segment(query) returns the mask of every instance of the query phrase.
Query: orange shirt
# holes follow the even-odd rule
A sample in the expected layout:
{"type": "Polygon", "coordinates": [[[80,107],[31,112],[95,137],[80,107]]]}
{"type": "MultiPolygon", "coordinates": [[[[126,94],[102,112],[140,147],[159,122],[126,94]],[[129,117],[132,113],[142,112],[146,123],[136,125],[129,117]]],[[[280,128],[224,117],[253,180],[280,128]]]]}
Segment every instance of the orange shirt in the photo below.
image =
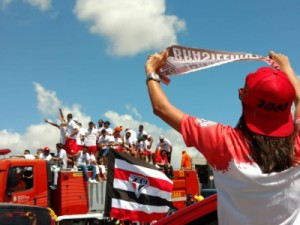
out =
{"type": "Polygon", "coordinates": [[[191,159],[189,155],[185,152],[185,153],[182,154],[181,165],[182,168],[185,169],[191,169],[191,159]]]}

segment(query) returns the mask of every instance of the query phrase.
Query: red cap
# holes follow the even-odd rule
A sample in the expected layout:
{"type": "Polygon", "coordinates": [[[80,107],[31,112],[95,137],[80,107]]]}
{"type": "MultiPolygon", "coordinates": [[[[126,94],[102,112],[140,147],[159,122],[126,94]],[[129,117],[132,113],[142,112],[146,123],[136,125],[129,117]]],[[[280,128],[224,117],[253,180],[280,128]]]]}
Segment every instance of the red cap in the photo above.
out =
{"type": "Polygon", "coordinates": [[[48,147],[44,147],[44,151],[50,151],[50,148],[48,147]]]}
{"type": "Polygon", "coordinates": [[[295,90],[285,73],[269,67],[262,67],[255,72],[247,75],[244,88],[241,92],[241,97],[243,108],[243,115],[247,126],[252,132],[266,136],[277,137],[286,137],[292,134],[294,129],[294,123],[291,112],[291,107],[295,97],[295,90]]]}

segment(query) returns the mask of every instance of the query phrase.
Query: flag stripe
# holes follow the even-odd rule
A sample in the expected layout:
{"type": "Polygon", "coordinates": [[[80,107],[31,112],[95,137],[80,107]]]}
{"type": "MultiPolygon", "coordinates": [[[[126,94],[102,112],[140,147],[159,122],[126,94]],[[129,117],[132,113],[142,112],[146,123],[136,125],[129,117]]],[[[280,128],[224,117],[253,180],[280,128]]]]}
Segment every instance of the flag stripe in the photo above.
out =
{"type": "Polygon", "coordinates": [[[154,213],[148,214],[142,211],[135,211],[135,213],[132,213],[132,211],[124,209],[122,210],[117,209],[119,208],[112,208],[111,211],[111,217],[116,218],[121,218],[124,220],[136,221],[145,222],[149,222],[156,221],[166,216],[166,212],[164,213],[154,213]]]}
{"type": "Polygon", "coordinates": [[[152,196],[145,194],[140,194],[138,198],[136,196],[134,192],[132,192],[124,190],[119,190],[115,189],[115,190],[111,195],[112,198],[117,198],[122,199],[126,201],[135,202],[142,204],[144,204],[156,206],[161,206],[165,205],[170,206],[172,205],[171,198],[171,192],[169,199],[171,200],[161,198],[156,196],[152,196]]]}
{"type": "Polygon", "coordinates": [[[153,168],[146,168],[142,166],[130,164],[124,160],[116,159],[115,162],[115,168],[116,168],[129,171],[134,172],[134,171],[144,176],[151,177],[163,180],[172,184],[173,182],[168,178],[160,171],[155,167],[153,168]]]}
{"type": "Polygon", "coordinates": [[[112,198],[112,208],[126,209],[132,211],[140,211],[144,212],[148,214],[155,213],[166,213],[167,210],[168,212],[169,207],[167,206],[156,206],[144,204],[140,204],[135,202],[129,202],[122,199],[116,199],[112,198]]]}
{"type": "MultiPolygon", "coordinates": [[[[170,191],[164,191],[154,187],[149,186],[147,189],[143,189],[141,192],[141,194],[149,195],[150,196],[155,196],[164,199],[170,199],[171,193],[170,191]]],[[[116,190],[117,189],[130,192],[135,192],[135,190],[132,185],[129,181],[122,180],[115,178],[113,186],[116,190]]]]}
{"type": "MultiPolygon", "coordinates": [[[[148,174],[147,178],[149,182],[149,185],[155,188],[158,188],[162,190],[163,191],[171,192],[173,187],[172,188],[172,183],[169,182],[164,179],[160,179],[160,177],[150,177],[148,174]]],[[[133,172],[135,171],[120,170],[116,168],[115,167],[114,176],[117,179],[124,180],[128,181],[128,177],[131,175],[146,176],[142,174],[141,175],[140,171],[133,172]]]]}

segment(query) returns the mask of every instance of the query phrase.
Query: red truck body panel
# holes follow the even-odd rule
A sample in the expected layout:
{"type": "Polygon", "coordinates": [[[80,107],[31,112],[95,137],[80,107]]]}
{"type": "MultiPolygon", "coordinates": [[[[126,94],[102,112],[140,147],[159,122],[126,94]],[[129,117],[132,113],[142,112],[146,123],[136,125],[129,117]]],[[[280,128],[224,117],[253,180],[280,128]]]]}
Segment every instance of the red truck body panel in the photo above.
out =
{"type": "Polygon", "coordinates": [[[57,189],[51,192],[51,208],[55,211],[57,215],[85,214],[89,212],[88,205],[88,189],[87,182],[83,178],[82,172],[66,172],[64,171],[59,174],[57,189]]]}
{"type": "Polygon", "coordinates": [[[199,202],[184,208],[178,211],[173,214],[158,221],[155,225],[176,225],[197,224],[218,224],[217,217],[217,194],[215,194],[199,202]],[[202,221],[200,220],[211,213],[214,213],[213,217],[209,222],[207,218],[206,218],[204,223],[204,218],[202,221]]]}
{"type": "Polygon", "coordinates": [[[171,180],[173,181],[173,189],[172,196],[173,206],[177,208],[177,209],[181,209],[185,207],[186,205],[186,198],[187,194],[192,194],[192,196],[201,194],[200,193],[200,187],[198,178],[196,170],[176,170],[175,169],[174,174],[175,179],[171,180]]]}

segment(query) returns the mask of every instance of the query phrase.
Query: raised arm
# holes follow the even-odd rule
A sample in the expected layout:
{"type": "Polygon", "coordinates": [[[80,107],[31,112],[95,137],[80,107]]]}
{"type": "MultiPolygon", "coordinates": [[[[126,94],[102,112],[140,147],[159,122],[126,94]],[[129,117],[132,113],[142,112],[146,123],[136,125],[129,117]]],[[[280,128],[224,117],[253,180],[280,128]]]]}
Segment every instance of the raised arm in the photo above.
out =
{"type": "Polygon", "coordinates": [[[290,80],[294,88],[296,93],[295,104],[295,118],[298,116],[300,116],[300,82],[293,69],[291,65],[287,56],[280,54],[278,54],[272,51],[270,51],[269,56],[280,66],[280,70],[286,73],[290,80]]]}
{"type": "MultiPolygon", "coordinates": [[[[161,118],[164,121],[180,133],[180,125],[181,121],[185,114],[170,103],[170,102],[160,86],[160,82],[154,79],[147,80],[148,91],[152,106],[154,114],[161,118]]],[[[167,56],[167,51],[164,51],[160,54],[154,54],[149,57],[145,65],[145,70],[147,78],[151,73],[156,73],[158,68],[164,61],[167,56]]]]}
{"type": "Polygon", "coordinates": [[[60,126],[58,124],[51,122],[47,119],[45,117],[44,121],[47,123],[60,129],[60,126]]]}

